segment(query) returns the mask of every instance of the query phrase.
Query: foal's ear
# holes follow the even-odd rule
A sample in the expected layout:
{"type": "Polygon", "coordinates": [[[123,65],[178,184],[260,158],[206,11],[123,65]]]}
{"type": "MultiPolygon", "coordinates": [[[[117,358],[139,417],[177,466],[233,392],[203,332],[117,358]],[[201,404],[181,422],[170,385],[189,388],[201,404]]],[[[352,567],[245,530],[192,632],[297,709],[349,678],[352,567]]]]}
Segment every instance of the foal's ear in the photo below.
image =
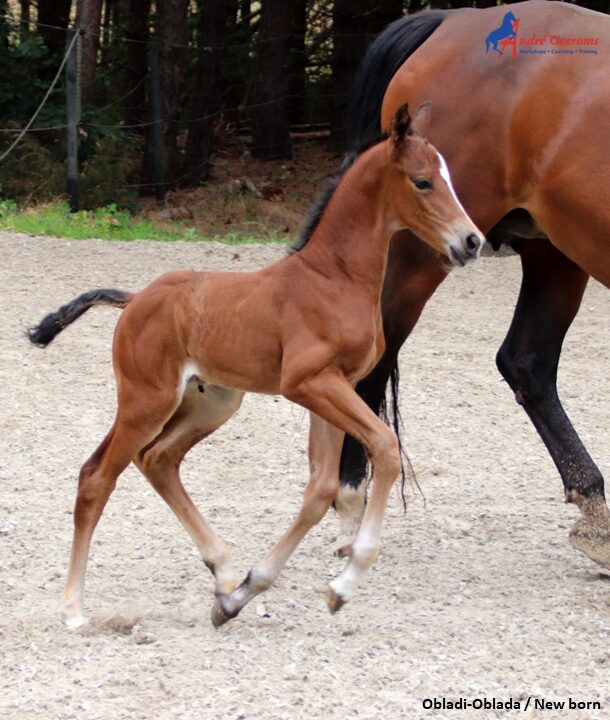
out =
{"type": "Polygon", "coordinates": [[[425,136],[430,122],[432,104],[429,100],[419,105],[412,120],[409,111],[408,103],[405,103],[397,109],[394,118],[392,122],[390,134],[395,151],[400,149],[407,137],[414,135],[425,136]]]}
{"type": "Polygon", "coordinates": [[[394,147],[397,151],[401,147],[407,137],[413,133],[412,126],[412,122],[408,108],[408,103],[405,103],[397,109],[391,125],[390,136],[394,147]]]}
{"type": "Polygon", "coordinates": [[[427,133],[430,124],[432,103],[429,101],[425,101],[416,109],[412,124],[412,132],[420,136],[425,137],[427,133]]]}

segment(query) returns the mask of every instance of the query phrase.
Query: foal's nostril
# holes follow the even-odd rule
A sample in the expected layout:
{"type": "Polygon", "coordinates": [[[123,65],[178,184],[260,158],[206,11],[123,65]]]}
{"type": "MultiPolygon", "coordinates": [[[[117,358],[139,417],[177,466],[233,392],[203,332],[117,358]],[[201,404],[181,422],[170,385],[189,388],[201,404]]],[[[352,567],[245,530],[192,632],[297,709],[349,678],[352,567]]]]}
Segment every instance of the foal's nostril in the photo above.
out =
{"type": "Polygon", "coordinates": [[[470,234],[466,239],[465,243],[467,251],[471,255],[475,254],[479,248],[481,244],[479,237],[475,234],[470,234]]]}

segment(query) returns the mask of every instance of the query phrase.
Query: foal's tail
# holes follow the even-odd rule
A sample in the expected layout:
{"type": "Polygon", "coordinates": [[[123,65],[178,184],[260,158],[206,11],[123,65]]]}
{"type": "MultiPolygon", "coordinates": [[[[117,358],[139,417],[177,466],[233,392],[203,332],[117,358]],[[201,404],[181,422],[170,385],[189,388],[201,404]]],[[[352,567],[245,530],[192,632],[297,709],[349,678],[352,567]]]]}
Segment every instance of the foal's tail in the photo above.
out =
{"type": "Polygon", "coordinates": [[[85,293],[53,312],[45,316],[39,324],[28,329],[27,336],[32,343],[41,347],[45,347],[64,329],[75,321],[90,308],[97,305],[108,305],[118,308],[125,308],[133,298],[133,294],[114,289],[96,289],[85,293]]]}

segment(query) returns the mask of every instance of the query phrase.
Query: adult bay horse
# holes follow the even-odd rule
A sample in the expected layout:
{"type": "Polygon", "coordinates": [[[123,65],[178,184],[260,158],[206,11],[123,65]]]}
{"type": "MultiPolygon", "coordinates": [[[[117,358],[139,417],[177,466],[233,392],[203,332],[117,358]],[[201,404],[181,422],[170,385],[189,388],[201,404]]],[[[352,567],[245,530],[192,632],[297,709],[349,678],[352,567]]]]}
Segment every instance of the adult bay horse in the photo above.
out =
{"type": "MultiPolygon", "coordinates": [[[[357,395],[353,386],[372,369],[384,350],[380,301],[390,238],[397,229],[409,228],[452,262],[461,265],[477,257],[484,240],[455,196],[444,160],[431,145],[415,134],[405,105],[395,112],[391,135],[359,156],[338,185],[310,240],[299,251],[256,273],[175,272],[162,276],[136,295],[117,290],[97,290],[86,293],[47,317],[28,334],[33,343],[43,346],[91,307],[102,303],[124,309],[116,326],[113,353],[119,407],[110,432],[81,469],[74,516],[75,527],[69,573],[64,594],[63,617],[68,626],[82,625],[84,580],[92,534],[120,474],[132,460],[169,505],[195,541],[205,563],[216,578],[216,597],[211,619],[217,626],[236,616],[248,601],[270,586],[307,531],[323,517],[339,489],[339,457],[344,432],[361,441],[374,468],[372,491],[348,564],[341,575],[330,583],[328,601],[332,612],[346,602],[377,556],[387,495],[401,467],[397,436],[357,395]],[[227,421],[238,409],[245,391],[282,394],[310,411],[309,455],[311,474],[299,515],[279,541],[236,588],[227,548],[200,514],[180,482],[179,467],[188,450],[227,421]]],[[[429,107],[425,102],[416,117],[427,115],[429,107]]],[[[242,492],[229,485],[226,492],[242,492]]]]}
{"type": "MultiPolygon", "coordinates": [[[[589,276],[610,287],[610,17],[569,4],[556,2],[522,2],[509,6],[519,24],[517,58],[485,53],[485,38],[500,25],[507,7],[424,12],[399,19],[379,35],[368,50],[354,85],[349,141],[357,145],[387,126],[396,107],[407,99],[415,104],[430,99],[434,107],[426,133],[446,158],[463,205],[494,247],[506,242],[520,254],[523,279],[512,324],[497,356],[497,365],[547,447],[562,477],[567,502],[576,503],[582,515],[570,533],[571,543],[601,565],[610,569],[610,518],[605,500],[603,477],[580,440],[562,406],[555,385],[563,338],[577,313],[589,276]]],[[[391,246],[382,302],[387,351],[375,369],[358,387],[359,394],[377,412],[401,347],[416,323],[425,304],[447,274],[441,257],[414,238],[409,242],[402,238],[391,246]]],[[[347,438],[342,451],[340,509],[346,528],[343,539],[346,548],[361,511],[366,458],[353,439],[347,438]]]]}

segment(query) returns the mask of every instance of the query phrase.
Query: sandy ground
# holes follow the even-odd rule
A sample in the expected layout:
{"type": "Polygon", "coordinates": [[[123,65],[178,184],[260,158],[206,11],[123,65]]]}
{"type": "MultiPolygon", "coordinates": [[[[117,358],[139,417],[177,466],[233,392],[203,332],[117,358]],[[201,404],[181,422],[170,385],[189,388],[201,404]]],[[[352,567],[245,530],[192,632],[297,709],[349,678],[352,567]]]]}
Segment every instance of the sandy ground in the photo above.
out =
{"type": "MultiPolygon", "coordinates": [[[[610,718],[610,579],[568,545],[567,533],[577,511],[563,504],[560,479],[541,442],[495,370],[494,356],[509,323],[520,280],[517,258],[483,259],[474,268],[454,273],[433,299],[402,355],[402,404],[410,454],[427,502],[411,490],[405,517],[397,491],[392,495],[382,553],[357,597],[333,618],[326,610],[322,589],[343,565],[329,550],[339,526],[333,512],[307,537],[275,587],[231,623],[216,631],[208,621],[213,583],[184,531],[136,470],[129,469],[122,478],[95,535],[87,586],[88,629],[70,632],[60,625],[58,606],[68,558],[77,470],[108,429],[115,407],[109,348],[117,312],[105,308],[90,312],[44,352],[26,344],[23,328],[88,288],[106,286],[137,289],[163,271],[179,267],[250,270],[281,256],[282,248],[183,244],[76,242],[1,234],[0,535],[0,717],[10,719],[312,718],[610,718]],[[454,700],[520,701],[521,710],[425,710],[426,698],[454,700]],[[565,709],[534,710],[534,698],[566,703],[565,709]],[[600,703],[602,710],[567,709],[569,700],[600,703]]],[[[183,476],[197,503],[232,547],[238,568],[244,571],[265,552],[296,512],[307,475],[305,413],[281,399],[250,396],[238,416],[188,457],[183,476]]],[[[561,388],[566,407],[594,458],[609,471],[610,293],[593,283],[566,342],[561,369],[561,388]]]]}

